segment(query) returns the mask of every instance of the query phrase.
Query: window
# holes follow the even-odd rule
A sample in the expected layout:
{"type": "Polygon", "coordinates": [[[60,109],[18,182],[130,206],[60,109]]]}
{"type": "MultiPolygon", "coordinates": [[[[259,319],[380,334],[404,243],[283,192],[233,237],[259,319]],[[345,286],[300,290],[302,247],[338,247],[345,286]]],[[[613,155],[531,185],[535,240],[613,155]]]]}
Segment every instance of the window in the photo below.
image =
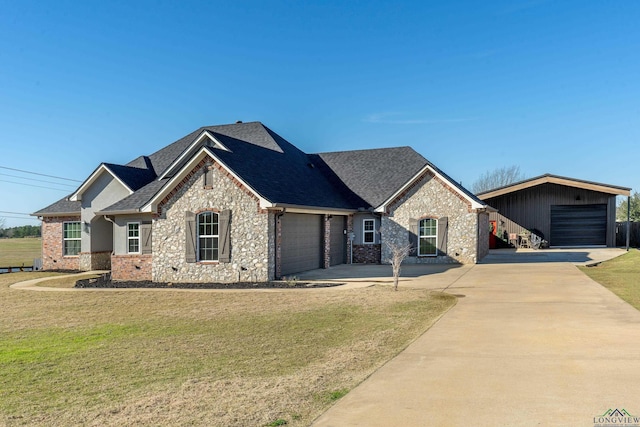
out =
{"type": "Polygon", "coordinates": [[[419,221],[419,235],[418,256],[437,256],[437,230],[438,228],[436,219],[423,219],[419,221]]]}
{"type": "Polygon", "coordinates": [[[74,256],[78,255],[81,249],[81,222],[63,222],[63,256],[74,256]]]}
{"type": "Polygon", "coordinates": [[[367,244],[371,244],[375,242],[375,219],[363,219],[363,243],[367,244]]]}
{"type": "Polygon", "coordinates": [[[218,218],[218,214],[213,212],[202,212],[197,217],[198,243],[198,261],[218,261],[219,225],[218,218]]]}
{"type": "Polygon", "coordinates": [[[140,253],[140,222],[134,222],[132,223],[127,223],[127,231],[128,253],[140,253]]]}

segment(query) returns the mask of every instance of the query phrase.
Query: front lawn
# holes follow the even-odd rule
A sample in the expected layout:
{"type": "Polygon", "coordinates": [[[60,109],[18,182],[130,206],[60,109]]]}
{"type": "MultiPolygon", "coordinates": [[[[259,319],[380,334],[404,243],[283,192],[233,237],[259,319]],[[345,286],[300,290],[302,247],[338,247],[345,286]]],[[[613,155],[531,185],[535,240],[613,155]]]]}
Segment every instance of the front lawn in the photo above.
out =
{"type": "Polygon", "coordinates": [[[593,267],[579,267],[583,272],[593,279],[609,289],[621,298],[639,310],[640,310],[640,251],[632,248],[629,252],[611,260],[602,263],[593,267]]]}
{"type": "Polygon", "coordinates": [[[32,266],[35,258],[41,258],[41,238],[2,238],[0,241],[0,268],[7,267],[32,266]]]}
{"type": "MultiPolygon", "coordinates": [[[[0,422],[9,426],[138,425],[262,426],[269,425],[306,426],[318,415],[421,334],[456,301],[453,296],[412,289],[394,290],[380,286],[349,290],[330,289],[265,292],[119,291],[38,292],[10,289],[9,284],[48,273],[14,273],[0,276],[0,422]]],[[[73,283],[57,278],[54,286],[69,287],[73,283]]]]}

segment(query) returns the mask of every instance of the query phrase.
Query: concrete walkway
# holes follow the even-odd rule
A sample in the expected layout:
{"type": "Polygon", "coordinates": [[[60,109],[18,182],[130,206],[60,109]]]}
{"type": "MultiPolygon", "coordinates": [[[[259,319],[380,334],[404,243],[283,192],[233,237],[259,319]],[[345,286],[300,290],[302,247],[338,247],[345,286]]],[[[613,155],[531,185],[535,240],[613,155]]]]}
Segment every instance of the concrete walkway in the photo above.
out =
{"type": "Polygon", "coordinates": [[[640,416],[640,313],[598,284],[589,279],[569,262],[552,262],[498,263],[488,259],[486,263],[474,266],[453,282],[447,291],[464,296],[442,319],[398,356],[389,362],[315,421],[314,427],[386,426],[595,426],[594,420],[610,409],[624,409],[631,414],[640,416]]]}

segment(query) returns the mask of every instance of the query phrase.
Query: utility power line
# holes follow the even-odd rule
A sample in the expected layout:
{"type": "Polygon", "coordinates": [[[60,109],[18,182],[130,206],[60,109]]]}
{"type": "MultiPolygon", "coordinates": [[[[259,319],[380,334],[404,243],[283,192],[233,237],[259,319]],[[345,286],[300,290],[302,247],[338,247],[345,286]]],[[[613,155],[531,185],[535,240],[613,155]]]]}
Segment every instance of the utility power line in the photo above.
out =
{"type": "Polygon", "coordinates": [[[3,218],[8,218],[24,220],[35,221],[41,221],[37,218],[29,218],[13,216],[1,216],[0,218],[5,219],[3,218]]]}
{"type": "Polygon", "coordinates": [[[31,214],[27,213],[16,212],[4,211],[0,211],[0,213],[10,214],[21,215],[25,215],[29,216],[31,214]]]}
{"type": "Polygon", "coordinates": [[[2,166],[0,166],[1,169],[5,169],[10,170],[36,175],[52,178],[63,180],[76,182],[80,183],[83,181],[78,180],[61,177],[50,175],[29,171],[13,168],[2,166]]]}
{"type": "Polygon", "coordinates": [[[23,183],[10,181],[4,180],[0,180],[0,182],[12,183],[13,184],[21,185],[39,188],[42,188],[50,190],[55,190],[62,191],[68,193],[70,192],[70,190],[57,188],[34,185],[23,183]]]}
{"type": "Polygon", "coordinates": [[[49,180],[43,180],[35,178],[22,177],[20,176],[8,174],[0,173],[0,176],[5,176],[15,178],[28,180],[33,181],[42,182],[51,184],[67,186],[75,188],[77,187],[73,184],[72,184],[53,182],[49,180]]]}

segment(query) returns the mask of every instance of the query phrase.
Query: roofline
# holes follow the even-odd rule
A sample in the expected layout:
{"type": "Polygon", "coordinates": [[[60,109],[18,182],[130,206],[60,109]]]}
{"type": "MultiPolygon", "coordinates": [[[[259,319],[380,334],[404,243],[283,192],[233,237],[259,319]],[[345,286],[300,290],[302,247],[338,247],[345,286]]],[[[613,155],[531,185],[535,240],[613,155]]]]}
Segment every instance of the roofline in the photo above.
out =
{"type": "Polygon", "coordinates": [[[204,129],[184,151],[163,171],[162,175],[158,177],[159,180],[166,178],[170,171],[172,171],[183,160],[188,157],[189,152],[194,148],[206,137],[207,137],[215,143],[216,147],[229,152],[231,151],[219,141],[213,134],[213,132],[206,129],[204,129]]]}
{"type": "Polygon", "coordinates": [[[275,203],[270,207],[275,208],[282,208],[284,212],[293,213],[332,214],[349,214],[356,213],[359,211],[355,209],[338,208],[334,208],[318,206],[312,206],[300,205],[281,203],[275,203]]]}
{"type": "Polygon", "coordinates": [[[142,212],[138,209],[127,209],[129,210],[113,211],[99,211],[95,212],[95,215],[101,215],[105,216],[120,215],[137,214],[146,213],[148,214],[150,212],[142,212]]]}
{"type": "Polygon", "coordinates": [[[631,188],[617,186],[589,181],[548,174],[539,176],[484,192],[478,194],[477,197],[484,200],[496,197],[547,183],[562,185],[600,192],[615,195],[630,196],[631,188]]]}
{"type": "Polygon", "coordinates": [[[430,171],[437,177],[445,182],[461,196],[471,204],[472,209],[486,209],[490,207],[486,204],[482,204],[475,200],[459,188],[458,184],[452,181],[432,165],[428,163],[391,196],[381,204],[375,208],[375,212],[379,212],[382,213],[386,211],[387,205],[393,201],[409,187],[415,183],[426,171],[430,171]]]}
{"type": "Polygon", "coordinates": [[[155,205],[159,199],[166,196],[174,186],[176,182],[180,180],[181,175],[186,171],[193,169],[203,154],[207,155],[220,165],[228,173],[242,185],[246,187],[259,201],[261,208],[266,208],[273,207],[273,203],[272,203],[261,195],[252,187],[218,158],[208,147],[202,147],[174,176],[170,178],[168,182],[145,203],[138,211],[142,213],[155,211],[156,207],[155,205]]]}
{"type": "Polygon", "coordinates": [[[129,191],[131,195],[134,191],[126,184],[112,171],[109,168],[105,163],[101,163],[94,171],[78,188],[69,198],[70,201],[77,201],[82,200],[82,195],[95,181],[98,177],[102,171],[106,171],[118,182],[122,185],[129,191]]]}
{"type": "Polygon", "coordinates": [[[41,213],[36,212],[29,214],[30,216],[39,217],[49,217],[68,216],[72,216],[81,215],[81,211],[79,209],[78,211],[68,212],[43,213],[41,213]]]}

